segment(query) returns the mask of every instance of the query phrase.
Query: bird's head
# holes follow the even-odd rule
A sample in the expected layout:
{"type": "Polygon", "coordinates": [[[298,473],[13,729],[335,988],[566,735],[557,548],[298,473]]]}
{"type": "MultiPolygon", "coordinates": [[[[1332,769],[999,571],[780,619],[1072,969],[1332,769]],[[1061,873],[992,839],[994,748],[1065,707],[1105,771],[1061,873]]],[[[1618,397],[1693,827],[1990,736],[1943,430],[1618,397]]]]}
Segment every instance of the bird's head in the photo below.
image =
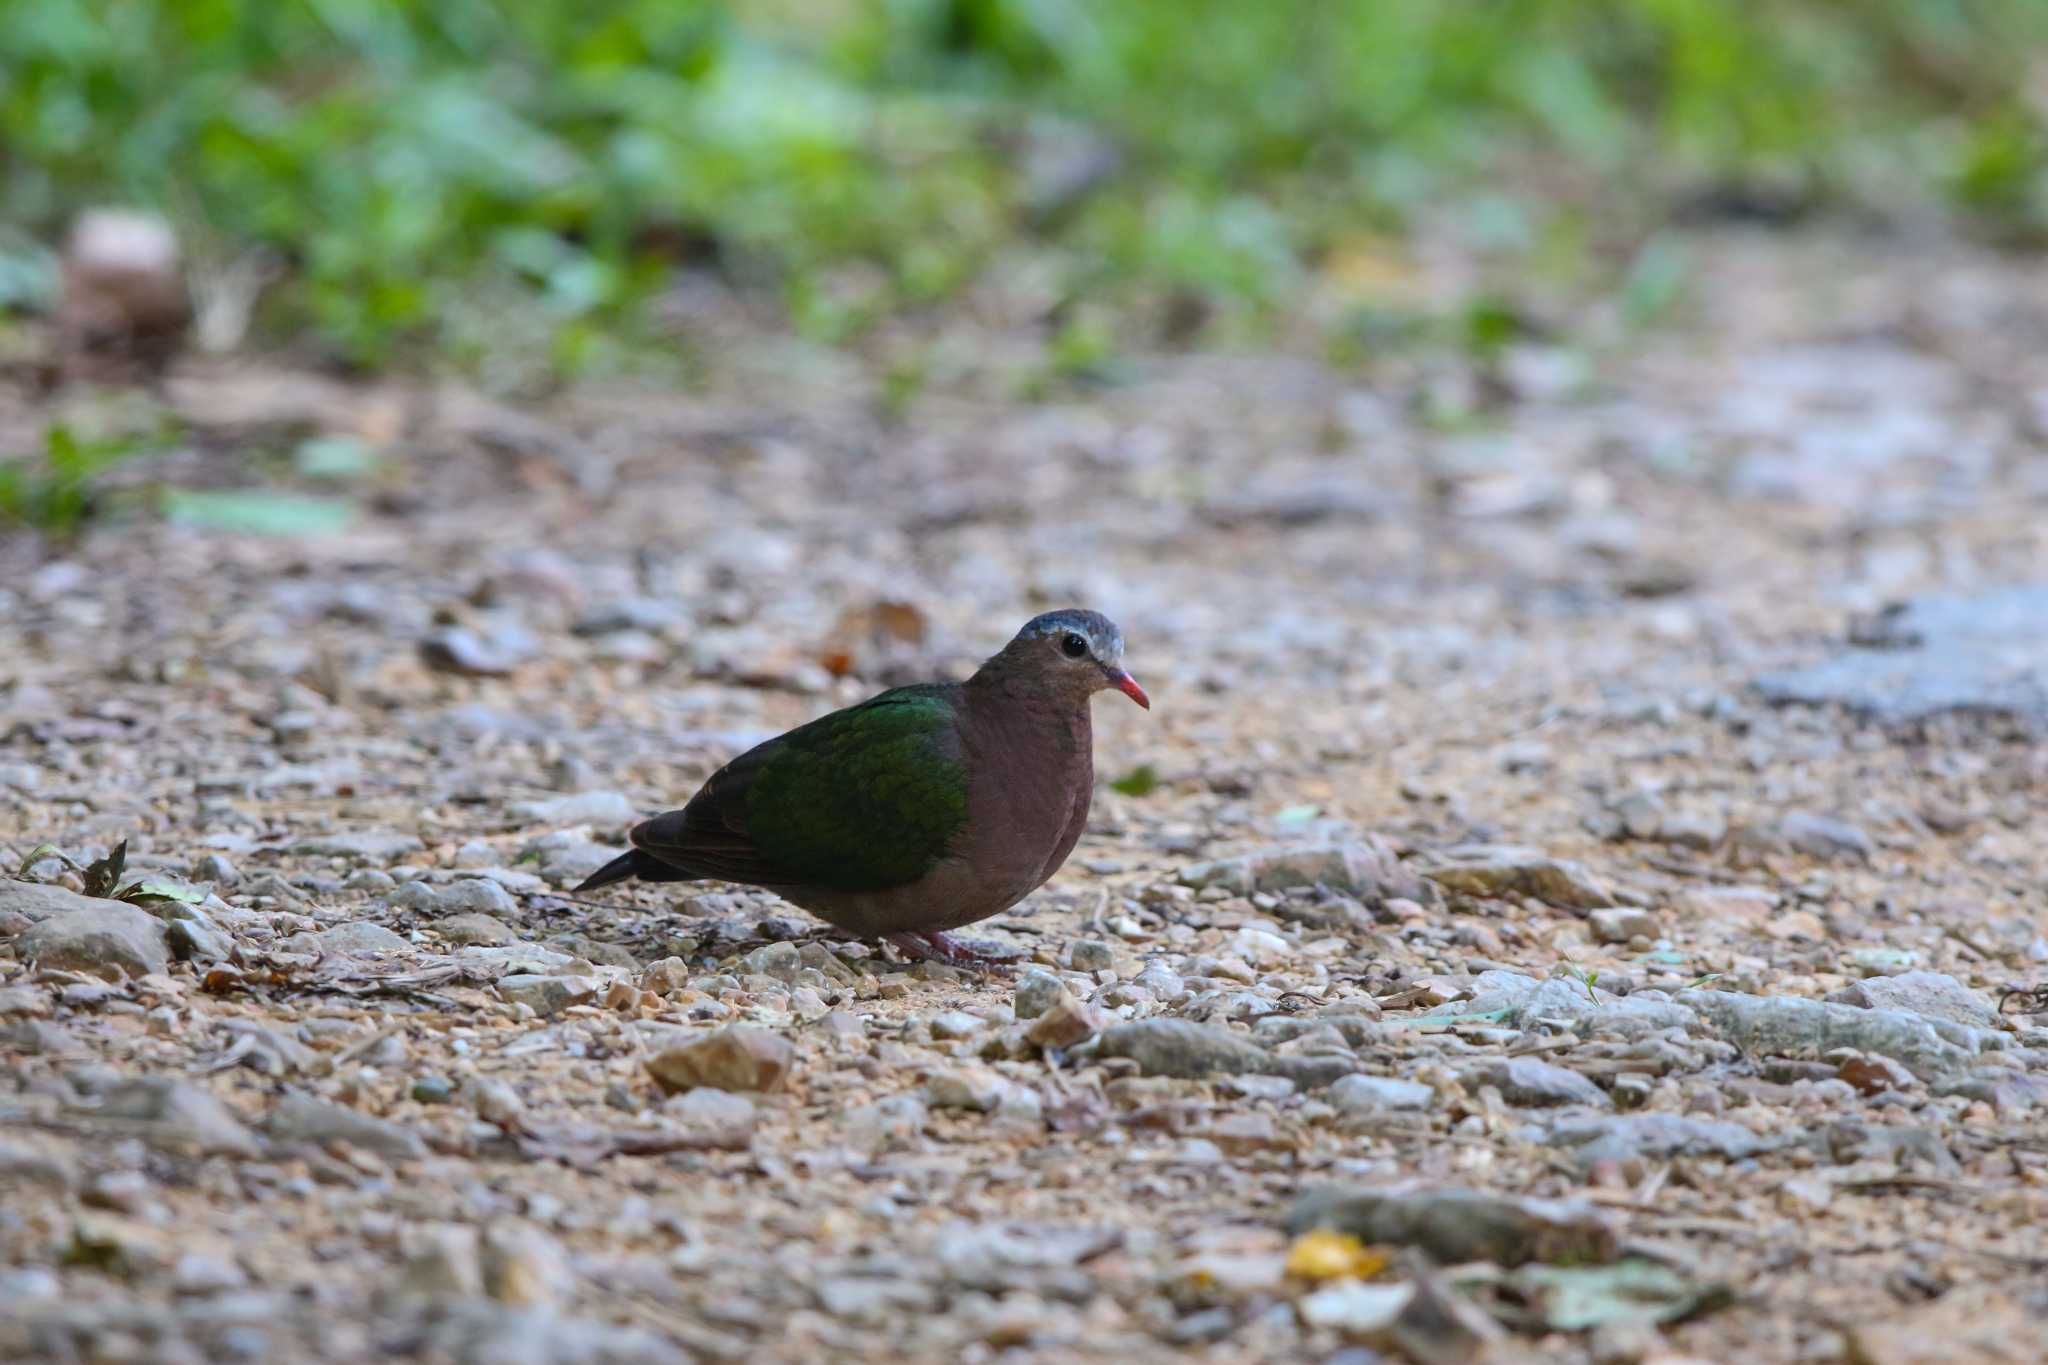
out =
{"type": "Polygon", "coordinates": [[[1112,688],[1125,694],[1143,708],[1151,708],[1147,693],[1123,667],[1124,641],[1119,627],[1098,612],[1080,609],[1064,609],[1035,616],[989,664],[999,666],[1006,675],[1029,678],[1044,688],[1083,699],[1097,691],[1112,688]]]}

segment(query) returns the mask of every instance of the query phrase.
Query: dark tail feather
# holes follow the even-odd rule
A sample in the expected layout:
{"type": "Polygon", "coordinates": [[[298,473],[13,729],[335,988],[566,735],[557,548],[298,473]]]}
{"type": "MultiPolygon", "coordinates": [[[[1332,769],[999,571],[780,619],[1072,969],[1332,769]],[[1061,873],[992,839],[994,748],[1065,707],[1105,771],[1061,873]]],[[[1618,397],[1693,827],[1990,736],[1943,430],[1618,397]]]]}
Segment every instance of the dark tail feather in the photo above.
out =
{"type": "Polygon", "coordinates": [[[576,887],[573,895],[634,878],[657,882],[669,882],[695,880],[692,875],[663,862],[638,849],[633,849],[607,863],[576,887]]]}

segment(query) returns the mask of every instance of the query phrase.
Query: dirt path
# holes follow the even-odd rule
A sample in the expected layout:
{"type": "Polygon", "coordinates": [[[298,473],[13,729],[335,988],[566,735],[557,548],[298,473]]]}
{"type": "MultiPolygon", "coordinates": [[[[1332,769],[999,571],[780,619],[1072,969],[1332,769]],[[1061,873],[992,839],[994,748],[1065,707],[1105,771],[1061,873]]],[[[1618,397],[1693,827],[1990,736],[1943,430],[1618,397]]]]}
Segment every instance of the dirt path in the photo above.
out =
{"type": "Polygon", "coordinates": [[[184,370],[171,390],[197,436],[182,472],[222,478],[310,423],[390,442],[355,529],[323,538],[228,537],[150,524],[96,530],[67,552],[0,544],[0,846],[96,856],[126,838],[129,871],[210,884],[214,899],[135,910],[0,880],[0,1357],[72,1360],[1304,1360],[1839,1360],[2032,1359],[2048,1287],[2048,997],[2001,993],[2048,985],[2048,597],[1997,592],[2048,580],[2048,280],[1959,248],[1733,238],[1699,242],[1700,317],[1589,358],[1532,345],[1478,379],[1464,361],[1389,362],[1363,378],[1302,361],[1211,356],[1147,363],[1127,386],[1035,405],[930,396],[891,419],[874,387],[837,373],[731,381],[715,399],[583,391],[531,414],[393,388],[361,395],[269,372],[184,370]],[[895,681],[968,667],[1034,610],[1075,602],[1113,614],[1156,709],[1098,704],[1099,791],[1089,835],[1053,885],[983,930],[1036,962],[1001,980],[888,962],[764,896],[706,886],[572,903],[560,891],[743,744],[895,681]],[[1861,685],[1895,714],[1778,701],[1861,685]],[[1906,626],[1869,615],[1893,599],[1934,597],[1906,626]],[[649,1070],[707,1083],[670,1097],[649,1070]]]}

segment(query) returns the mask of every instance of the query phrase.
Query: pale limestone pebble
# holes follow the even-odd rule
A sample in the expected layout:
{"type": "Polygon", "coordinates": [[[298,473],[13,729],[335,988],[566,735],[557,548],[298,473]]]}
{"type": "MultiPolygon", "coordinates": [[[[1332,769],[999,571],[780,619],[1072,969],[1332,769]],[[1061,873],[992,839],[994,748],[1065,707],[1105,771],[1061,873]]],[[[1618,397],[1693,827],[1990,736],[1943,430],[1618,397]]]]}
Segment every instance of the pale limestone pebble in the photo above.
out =
{"type": "Polygon", "coordinates": [[[665,1099],[658,1109],[663,1117],[677,1121],[682,1130],[705,1146],[727,1150],[745,1150],[760,1120],[760,1109],[746,1096],[711,1087],[698,1087],[665,1099]]]}
{"type": "Polygon", "coordinates": [[[496,986],[499,995],[508,1002],[525,1005],[542,1018],[551,1017],[572,1006],[596,1003],[599,993],[598,983],[591,977],[518,974],[501,978],[496,986]]]}
{"type": "Polygon", "coordinates": [[[436,920],[430,927],[450,943],[456,945],[506,946],[518,942],[518,934],[497,917],[478,913],[463,913],[436,920]]]}
{"type": "Polygon", "coordinates": [[[841,1130],[846,1140],[857,1149],[871,1154],[913,1147],[921,1140],[928,1117],[928,1105],[923,1097],[915,1093],[905,1093],[884,1098],[848,1110],[841,1121],[841,1130]]]}
{"type": "Polygon", "coordinates": [[[406,951],[410,946],[402,936],[381,925],[365,921],[339,924],[312,936],[320,952],[347,956],[392,954],[406,951]]]}
{"type": "Polygon", "coordinates": [[[1328,1087],[1326,1098],[1344,1115],[1354,1118],[1373,1118],[1396,1112],[1419,1112],[1434,1108],[1438,1102],[1436,1093],[1430,1086],[1415,1081],[1359,1073],[1342,1076],[1328,1087]]]}
{"type": "Polygon", "coordinates": [[[796,1062],[796,1051],[786,1038],[767,1030],[745,1025],[736,1025],[702,1037],[677,1042],[655,1053],[647,1062],[647,1070],[661,1085],[674,1092],[705,1086],[736,1092],[774,1091],[783,1088],[796,1062]]]}
{"type": "Polygon", "coordinates": [[[982,1017],[956,1010],[938,1012],[927,1021],[931,1035],[936,1041],[957,1041],[969,1039],[987,1027],[988,1021],[982,1017]]]}
{"type": "Polygon", "coordinates": [[[1587,921],[1596,942],[1611,945],[1627,944],[1638,937],[1654,941],[1662,931],[1655,912],[1638,907],[1623,906],[1596,909],[1588,912],[1587,921]]]}
{"type": "Polygon", "coordinates": [[[274,1105],[262,1124],[265,1132],[275,1141],[286,1143],[303,1142],[323,1145],[332,1141],[358,1147],[389,1160],[411,1160],[424,1156],[427,1149],[419,1136],[401,1124],[364,1113],[356,1109],[302,1094],[288,1094],[274,1105]]]}
{"type": "Polygon", "coordinates": [[[1071,944],[1068,951],[1068,964],[1074,971],[1093,972],[1112,969],[1114,962],[1114,955],[1109,945],[1098,940],[1082,939],[1071,944]]]}
{"type": "Polygon", "coordinates": [[[1066,991],[1058,977],[1040,969],[1028,969],[1020,974],[1015,990],[1014,1011],[1017,1019],[1033,1019],[1049,1010],[1066,991]]]}
{"type": "Polygon", "coordinates": [[[423,852],[424,844],[415,836],[393,832],[359,832],[307,837],[289,846],[290,853],[302,857],[328,857],[366,866],[388,866],[403,856],[423,852]]]}
{"type": "Polygon", "coordinates": [[[926,1084],[923,1097],[929,1108],[964,1110],[991,1115],[1000,1119],[1035,1125],[1041,1120],[1042,1100],[1034,1088],[1011,1079],[986,1066],[968,1065],[936,1073],[926,1084]]]}
{"type": "Polygon", "coordinates": [[[484,1229],[480,1247],[480,1264],[484,1290],[496,1301],[519,1308],[554,1309],[572,1297],[576,1283],[567,1255],[554,1239],[529,1221],[499,1218],[484,1229]]]}
{"type": "Polygon", "coordinates": [[[638,809],[630,799],[621,792],[600,790],[576,793],[534,801],[513,803],[508,809],[511,818],[527,824],[545,824],[561,826],[590,826],[617,829],[633,822],[641,816],[638,809]]]}

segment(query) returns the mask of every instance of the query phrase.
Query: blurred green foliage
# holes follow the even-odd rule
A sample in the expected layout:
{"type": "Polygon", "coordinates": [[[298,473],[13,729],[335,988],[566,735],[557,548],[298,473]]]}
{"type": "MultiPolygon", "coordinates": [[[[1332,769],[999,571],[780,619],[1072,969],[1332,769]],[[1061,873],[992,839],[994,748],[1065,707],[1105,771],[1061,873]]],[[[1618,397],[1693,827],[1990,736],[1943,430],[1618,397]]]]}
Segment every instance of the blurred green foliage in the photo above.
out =
{"type": "MultiPolygon", "coordinates": [[[[679,263],[713,266],[746,288],[776,290],[799,327],[831,340],[948,296],[1020,251],[1048,257],[1059,300],[1196,297],[1199,318],[1254,315],[1286,300],[1348,234],[1412,230],[1443,205],[1471,195],[1476,234],[1510,251],[1541,248],[1548,219],[1759,181],[1802,200],[1934,188],[2010,227],[2048,222],[2042,113],[2027,101],[2028,66],[2048,32],[2048,4],[2033,0],[1227,0],[427,0],[0,0],[0,215],[48,238],[79,205],[123,200],[161,206],[206,253],[270,252],[288,268],[261,321],[276,335],[312,337],[338,359],[387,364],[404,348],[489,340],[490,310],[509,298],[545,319],[560,366],[575,371],[679,263]]],[[[1055,330],[1062,368],[1091,368],[1100,345],[1092,322],[1055,330]]]]}
{"type": "Polygon", "coordinates": [[[97,486],[103,474],[125,460],[160,449],[169,436],[128,434],[96,438],[83,437],[67,425],[56,424],[46,430],[40,459],[29,458],[0,461],[0,530],[15,524],[58,534],[72,533],[94,510],[102,494],[97,486]]]}

